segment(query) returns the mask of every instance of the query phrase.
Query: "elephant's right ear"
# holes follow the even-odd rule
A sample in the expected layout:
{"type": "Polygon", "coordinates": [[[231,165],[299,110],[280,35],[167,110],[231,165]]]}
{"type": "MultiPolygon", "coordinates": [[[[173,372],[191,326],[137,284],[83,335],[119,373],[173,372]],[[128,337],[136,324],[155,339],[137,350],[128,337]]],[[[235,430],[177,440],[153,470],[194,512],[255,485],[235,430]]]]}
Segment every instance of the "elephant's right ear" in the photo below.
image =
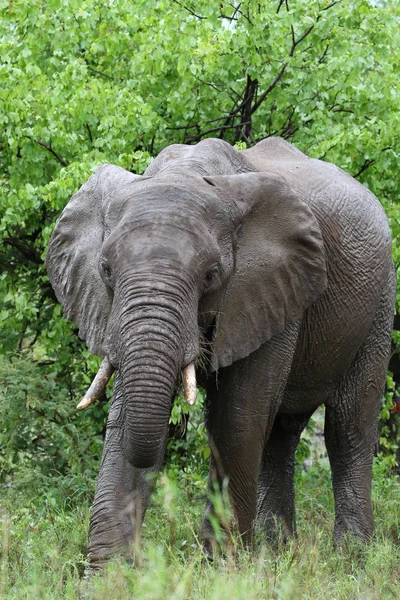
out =
{"type": "Polygon", "coordinates": [[[103,282],[98,269],[99,258],[103,242],[109,232],[105,231],[105,215],[109,221],[110,213],[117,212],[120,198],[119,189],[140,177],[112,164],[99,167],[68,203],[57,222],[51,238],[45,262],[53,288],[60,303],[64,305],[64,315],[79,326],[79,337],[85,341],[90,351],[104,357],[103,342],[112,300],[112,293],[103,282]]]}

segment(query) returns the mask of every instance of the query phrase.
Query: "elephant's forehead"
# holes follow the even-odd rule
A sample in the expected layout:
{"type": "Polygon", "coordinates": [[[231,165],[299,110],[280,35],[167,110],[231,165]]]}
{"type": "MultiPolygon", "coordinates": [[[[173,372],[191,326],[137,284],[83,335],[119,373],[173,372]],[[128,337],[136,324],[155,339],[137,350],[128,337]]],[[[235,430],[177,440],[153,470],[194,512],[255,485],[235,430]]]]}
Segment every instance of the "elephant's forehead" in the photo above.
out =
{"type": "Polygon", "coordinates": [[[153,221],[145,215],[140,220],[133,221],[125,220],[114,230],[104,245],[103,250],[104,255],[119,265],[121,269],[129,268],[134,264],[137,271],[141,265],[147,270],[160,265],[177,267],[193,272],[202,265],[220,258],[220,249],[213,236],[205,228],[200,231],[193,219],[187,219],[183,221],[177,217],[174,221],[169,214],[168,221],[164,222],[160,216],[157,221],[153,221]]]}
{"type": "Polygon", "coordinates": [[[195,181],[188,184],[182,181],[171,179],[163,181],[153,177],[138,183],[129,184],[116,191],[118,195],[111,204],[105,220],[109,225],[109,235],[106,245],[106,249],[120,241],[126,243],[129,239],[129,246],[135,246],[152,241],[155,245],[159,239],[172,245],[186,245],[199,248],[200,246],[209,248],[212,253],[218,251],[218,241],[230,225],[221,208],[221,203],[214,189],[201,178],[200,182],[195,181]]]}
{"type": "Polygon", "coordinates": [[[181,240],[187,242],[191,239],[204,239],[209,238],[208,243],[212,242],[213,237],[200,215],[195,211],[188,210],[183,211],[176,208],[169,210],[152,210],[144,206],[142,209],[127,212],[115,229],[116,234],[118,231],[120,236],[132,234],[136,237],[156,238],[157,235],[166,238],[175,238],[177,242],[181,240]]]}
{"type": "Polygon", "coordinates": [[[207,256],[220,253],[217,238],[204,218],[204,211],[197,209],[188,201],[184,203],[156,205],[149,203],[133,202],[127,207],[118,223],[113,228],[104,245],[105,252],[141,255],[150,254],[169,255],[178,253],[182,256],[203,258],[207,256]]]}
{"type": "Polygon", "coordinates": [[[218,199],[216,194],[203,180],[185,181],[171,178],[166,181],[154,178],[124,186],[119,193],[120,196],[125,196],[126,206],[129,210],[141,209],[146,207],[153,211],[169,211],[175,208],[201,214],[208,211],[213,207],[217,207],[218,203],[218,199]]]}
{"type": "Polygon", "coordinates": [[[105,223],[110,233],[117,227],[125,232],[147,225],[157,227],[164,225],[171,225],[181,230],[185,230],[196,235],[204,235],[206,231],[213,231],[217,236],[229,226],[229,221],[225,216],[219,199],[213,188],[203,182],[201,186],[185,185],[179,182],[164,182],[149,180],[136,184],[128,185],[115,191],[115,195],[109,203],[105,217],[105,223]]]}

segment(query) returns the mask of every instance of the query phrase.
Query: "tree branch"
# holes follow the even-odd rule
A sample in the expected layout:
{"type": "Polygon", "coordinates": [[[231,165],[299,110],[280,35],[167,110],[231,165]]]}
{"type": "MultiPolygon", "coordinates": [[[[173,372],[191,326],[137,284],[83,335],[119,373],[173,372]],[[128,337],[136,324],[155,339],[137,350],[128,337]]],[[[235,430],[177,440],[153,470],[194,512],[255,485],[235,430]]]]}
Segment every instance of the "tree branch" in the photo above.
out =
{"type": "MultiPolygon", "coordinates": [[[[203,132],[199,131],[200,127],[199,123],[184,126],[179,128],[185,130],[184,138],[188,141],[194,142],[199,140],[206,135],[210,133],[219,132],[219,138],[222,139],[226,130],[232,129],[236,129],[235,142],[242,138],[249,143],[254,139],[252,132],[252,116],[259,108],[271,92],[279,83],[289,65],[289,60],[281,63],[282,65],[279,71],[274,79],[265,91],[257,98],[258,86],[258,79],[252,79],[248,74],[245,88],[243,94],[234,101],[232,110],[225,116],[214,120],[215,121],[223,120],[223,122],[220,126],[211,128],[203,132]],[[186,131],[192,128],[199,130],[198,135],[193,135],[187,136],[186,131]]],[[[289,51],[289,58],[292,58],[298,46],[309,36],[315,25],[310,26],[296,39],[295,31],[292,25],[290,26],[291,44],[289,51]]],[[[206,18],[196,14],[190,9],[182,4],[177,0],[173,0],[174,3],[187,10],[197,18],[206,18]]],[[[289,120],[285,134],[289,136],[292,135],[296,128],[289,120]]],[[[224,18],[234,19],[238,11],[241,15],[240,6],[240,2],[231,18],[223,14],[224,18]]],[[[287,11],[289,8],[287,0],[280,0],[277,11],[285,4],[287,11]]],[[[213,82],[203,81],[202,83],[218,90],[217,86],[213,82]]],[[[328,45],[320,58],[321,63],[324,59],[328,51],[328,45]]]]}
{"type": "Polygon", "coordinates": [[[244,98],[240,105],[233,110],[228,117],[229,119],[235,116],[239,113],[242,113],[245,108],[250,104],[255,94],[257,87],[258,83],[257,79],[252,80],[250,76],[247,76],[246,86],[242,97],[244,98]]]}
{"type": "Polygon", "coordinates": [[[323,53],[319,59],[318,58],[318,63],[321,64],[323,63],[327,55],[329,49],[329,45],[328,43],[323,53]]]}
{"type": "Polygon", "coordinates": [[[86,63],[88,68],[90,71],[103,77],[109,79],[113,81],[113,77],[110,76],[105,73],[98,70],[90,66],[86,60],[85,61],[86,63]]]}
{"type": "Polygon", "coordinates": [[[193,10],[186,6],[182,4],[176,0],[172,0],[173,2],[188,12],[195,17],[202,20],[206,19],[206,17],[196,14],[193,10]]]}
{"type": "Polygon", "coordinates": [[[229,20],[230,21],[236,21],[238,20],[236,16],[233,16],[231,17],[222,13],[219,14],[220,18],[229,20]]]}
{"type": "Polygon", "coordinates": [[[252,23],[248,15],[245,15],[243,11],[241,10],[240,10],[242,3],[243,2],[239,2],[238,6],[236,8],[233,3],[230,2],[229,5],[233,8],[234,12],[231,18],[226,15],[222,15],[221,13],[221,17],[226,18],[232,21],[233,20],[237,20],[236,14],[237,15],[238,14],[242,15],[243,18],[247,20],[249,24],[253,24],[252,23]]]}
{"type": "Polygon", "coordinates": [[[374,159],[366,159],[364,162],[364,163],[360,169],[357,173],[352,176],[355,178],[357,178],[365,171],[376,162],[374,159]]]}
{"type": "Polygon", "coordinates": [[[220,93],[222,93],[222,90],[218,88],[215,84],[211,82],[205,81],[197,77],[194,78],[200,83],[200,84],[205,85],[214,89],[220,93]]]}
{"type": "Polygon", "coordinates": [[[206,135],[213,132],[230,129],[234,129],[243,125],[244,126],[249,124],[252,122],[248,121],[250,122],[241,123],[238,125],[224,125],[212,128],[203,132],[202,132],[197,136],[191,136],[187,137],[185,141],[196,142],[206,135]]]}
{"type": "Polygon", "coordinates": [[[301,35],[296,41],[293,27],[291,24],[292,38],[292,46],[290,51],[289,56],[292,57],[296,48],[310,33],[314,28],[314,25],[312,25],[305,31],[303,35],[301,35]]]}
{"type": "Polygon", "coordinates": [[[331,8],[337,4],[338,4],[342,1],[341,0],[337,0],[335,1],[334,1],[330,4],[323,8],[322,11],[325,11],[331,8]]]}
{"type": "Polygon", "coordinates": [[[93,139],[90,127],[88,123],[86,123],[85,126],[88,132],[89,138],[91,143],[93,144],[93,139]]]}
{"type": "Polygon", "coordinates": [[[258,80],[256,79],[253,80],[248,74],[247,79],[245,94],[246,100],[242,103],[240,112],[241,114],[241,118],[240,129],[238,129],[235,138],[235,142],[239,141],[240,137],[243,137],[247,144],[249,139],[253,138],[252,133],[251,113],[253,99],[256,95],[258,86],[258,80]]]}
{"type": "Polygon", "coordinates": [[[48,144],[42,141],[35,139],[37,140],[34,140],[37,144],[45,149],[51,153],[58,161],[62,166],[66,167],[70,164],[62,158],[60,154],[59,154],[48,144]]]}
{"type": "MultiPolygon", "coordinates": [[[[377,161],[374,159],[366,159],[363,164],[359,171],[355,174],[352,176],[355,178],[359,177],[362,173],[375,163],[377,161]]],[[[388,146],[381,149],[381,153],[392,149],[392,146],[388,146]]]]}
{"type": "MultiPolygon", "coordinates": [[[[281,79],[289,63],[285,62],[274,80],[267,89],[260,96],[257,101],[254,105],[251,110],[252,115],[260,106],[273,89],[274,89],[281,79]]],[[[292,45],[288,56],[293,57],[296,48],[311,32],[315,25],[310,26],[296,41],[295,34],[293,26],[291,24],[291,29],[292,45]]]]}
{"type": "Polygon", "coordinates": [[[289,12],[288,0],[280,0],[276,13],[278,14],[280,10],[283,5],[284,4],[285,4],[287,12],[289,12]]]}
{"type": "Polygon", "coordinates": [[[354,111],[350,109],[347,109],[339,107],[340,108],[332,108],[332,112],[343,112],[347,113],[354,114],[354,111]]]}
{"type": "Polygon", "coordinates": [[[12,247],[18,250],[23,257],[28,260],[36,264],[42,264],[42,260],[38,255],[35,249],[26,247],[18,240],[13,237],[9,236],[10,237],[3,237],[3,241],[4,245],[12,247]]]}
{"type": "Polygon", "coordinates": [[[268,95],[276,86],[279,82],[283,75],[288,65],[288,63],[284,63],[281,69],[277,75],[275,79],[270,85],[260,96],[257,101],[253,106],[251,110],[251,114],[253,114],[259,107],[264,101],[268,95]]]}
{"type": "Polygon", "coordinates": [[[57,363],[56,362],[55,360],[47,359],[49,360],[39,361],[41,362],[31,361],[36,364],[40,367],[49,366],[57,363]]]}

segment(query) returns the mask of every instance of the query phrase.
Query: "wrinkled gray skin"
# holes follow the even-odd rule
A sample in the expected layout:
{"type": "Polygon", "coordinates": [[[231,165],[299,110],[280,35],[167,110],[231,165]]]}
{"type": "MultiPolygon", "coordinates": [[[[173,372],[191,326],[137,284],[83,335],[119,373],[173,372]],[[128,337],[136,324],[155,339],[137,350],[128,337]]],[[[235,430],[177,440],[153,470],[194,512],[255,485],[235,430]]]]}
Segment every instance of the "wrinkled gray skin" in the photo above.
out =
{"type": "MultiPolygon", "coordinates": [[[[77,325],[91,352],[108,357],[117,370],[117,374],[97,489],[91,513],[88,557],[95,568],[118,552],[130,557],[133,537],[138,536],[153,484],[146,475],[159,469],[163,461],[172,399],[182,367],[197,360],[197,376],[207,391],[206,421],[212,450],[211,479],[220,481],[227,476],[237,529],[250,543],[256,518],[268,535],[278,521],[287,537],[295,532],[293,477],[294,453],[300,434],[313,412],[321,403],[326,405],[325,437],[332,469],[336,511],[335,538],[351,532],[366,541],[372,534],[371,469],[379,408],[388,362],[395,291],[389,227],[380,204],[368,190],[335,166],[309,158],[281,139],[270,138],[241,153],[219,139],[206,139],[195,146],[173,145],[162,151],[141,178],[113,165],[102,165],[71,200],[58,221],[47,256],[47,265],[53,286],[68,315],[77,325]]],[[[206,546],[213,545],[208,515],[212,508],[208,502],[201,532],[206,546]]]]}

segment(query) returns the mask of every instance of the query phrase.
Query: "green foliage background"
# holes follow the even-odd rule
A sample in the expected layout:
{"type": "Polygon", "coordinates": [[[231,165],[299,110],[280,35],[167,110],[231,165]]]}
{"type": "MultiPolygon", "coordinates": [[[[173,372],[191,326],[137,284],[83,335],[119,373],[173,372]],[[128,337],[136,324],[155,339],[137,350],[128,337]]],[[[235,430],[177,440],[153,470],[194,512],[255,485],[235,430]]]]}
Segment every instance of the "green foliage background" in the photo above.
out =
{"type": "MultiPolygon", "coordinates": [[[[75,326],[63,319],[42,264],[55,220],[71,196],[99,164],[110,162],[141,174],[154,156],[169,143],[194,143],[211,135],[246,147],[267,136],[280,135],[311,156],[337,163],[377,194],[387,212],[393,234],[393,252],[397,270],[400,264],[399,160],[400,144],[400,84],[398,75],[400,10],[398,2],[283,0],[217,0],[101,0],[0,0],[0,320],[1,326],[0,349],[0,477],[2,484],[24,488],[40,484],[55,502],[91,492],[101,449],[107,403],[100,404],[85,414],[76,414],[74,408],[98,364],[75,335],[75,326]]],[[[177,439],[169,447],[173,465],[195,485],[204,477],[208,449],[199,409],[190,422],[186,445],[177,439]]],[[[171,420],[177,424],[183,409],[177,401],[171,420]]]]}

